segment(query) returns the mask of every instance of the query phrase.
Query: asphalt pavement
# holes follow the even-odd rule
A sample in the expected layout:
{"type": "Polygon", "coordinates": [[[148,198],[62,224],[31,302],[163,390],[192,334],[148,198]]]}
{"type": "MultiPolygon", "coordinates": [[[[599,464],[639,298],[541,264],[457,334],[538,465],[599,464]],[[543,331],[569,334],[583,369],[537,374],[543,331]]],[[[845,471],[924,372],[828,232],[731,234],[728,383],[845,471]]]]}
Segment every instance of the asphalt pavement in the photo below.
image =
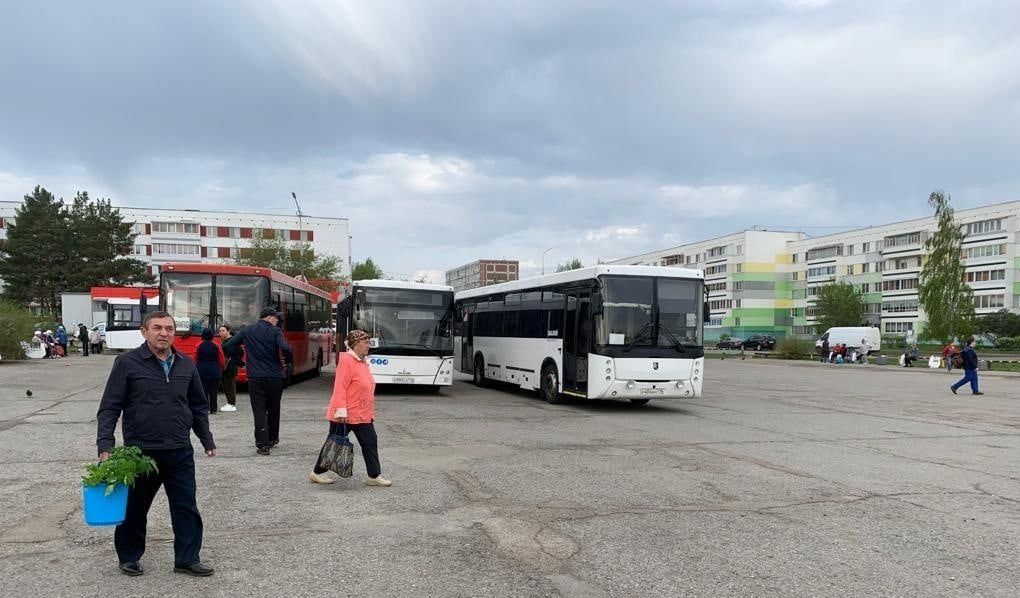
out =
{"type": "Polygon", "coordinates": [[[255,455],[250,409],[243,394],[238,412],[212,416],[219,456],[198,459],[198,500],[206,526],[202,558],[217,569],[212,578],[196,579],[172,573],[172,533],[162,492],[151,509],[144,576],[130,579],[118,573],[111,528],[90,528],[82,522],[79,481],[83,463],[95,457],[95,412],[113,357],[107,355],[0,364],[0,446],[6,455],[0,475],[0,575],[6,596],[547,596],[1014,596],[1020,571],[1020,460],[1020,375],[981,373],[983,396],[952,395],[947,388],[956,375],[914,369],[730,359],[707,362],[705,398],[635,406],[604,402],[548,405],[532,394],[507,387],[479,389],[462,379],[440,393],[379,388],[377,422],[384,475],[395,482],[391,488],[367,488],[358,451],[355,479],[322,487],[306,480],[327,428],[323,418],[333,376],[328,373],[285,390],[281,444],[269,458],[255,455]]]}

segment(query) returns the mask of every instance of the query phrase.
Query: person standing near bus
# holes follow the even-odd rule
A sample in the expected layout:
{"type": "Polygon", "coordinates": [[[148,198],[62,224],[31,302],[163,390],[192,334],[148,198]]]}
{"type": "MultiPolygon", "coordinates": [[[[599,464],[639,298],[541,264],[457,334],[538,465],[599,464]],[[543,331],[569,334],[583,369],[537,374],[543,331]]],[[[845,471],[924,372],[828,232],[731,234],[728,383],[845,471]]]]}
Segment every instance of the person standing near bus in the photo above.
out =
{"type": "MultiPolygon", "coordinates": [[[[371,486],[388,487],[393,484],[381,476],[377,436],[374,426],[374,396],[375,382],[367,361],[370,345],[369,334],[361,330],[351,330],[347,336],[348,351],[340,355],[331,399],[325,415],[330,422],[329,434],[346,436],[348,430],[353,431],[361,448],[369,477],[364,484],[371,486]]],[[[332,484],[335,480],[325,475],[327,470],[320,468],[317,463],[309,477],[313,483],[332,484]]]]}
{"type": "Polygon", "coordinates": [[[232,351],[237,344],[243,345],[246,357],[246,366],[249,394],[253,413],[255,442],[258,455],[269,455],[272,447],[279,443],[280,409],[283,388],[287,375],[279,359],[282,353],[288,373],[293,367],[293,351],[284,338],[282,330],[277,326],[280,315],[274,307],[264,307],[260,314],[260,319],[254,324],[243,328],[227,342],[227,351],[232,351]]]}
{"type": "Polygon", "coordinates": [[[218,410],[218,391],[226,364],[225,358],[220,346],[213,342],[213,331],[206,327],[202,332],[202,341],[196,349],[196,364],[209,405],[209,414],[215,414],[218,410]]]}
{"type": "Polygon", "coordinates": [[[89,331],[84,323],[79,323],[78,332],[78,337],[82,345],[82,356],[86,358],[89,354],[90,342],[89,331]]]}
{"type": "Polygon", "coordinates": [[[236,411],[236,378],[239,368],[244,366],[243,361],[243,349],[238,345],[234,345],[227,350],[227,342],[233,335],[232,328],[226,324],[222,324],[218,331],[226,362],[221,381],[221,386],[225,395],[227,403],[220,410],[228,413],[236,411]]]}

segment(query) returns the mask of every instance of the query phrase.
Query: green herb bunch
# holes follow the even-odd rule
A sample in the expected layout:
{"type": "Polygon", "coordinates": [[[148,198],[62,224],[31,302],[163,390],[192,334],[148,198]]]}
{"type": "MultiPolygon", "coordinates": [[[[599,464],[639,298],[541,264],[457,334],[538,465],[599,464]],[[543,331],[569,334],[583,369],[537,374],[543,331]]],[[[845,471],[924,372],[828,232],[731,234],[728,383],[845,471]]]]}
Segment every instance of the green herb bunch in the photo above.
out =
{"type": "Polygon", "coordinates": [[[112,493],[118,483],[122,483],[129,487],[133,487],[137,477],[158,470],[156,463],[151,457],[143,455],[140,448],[136,446],[120,446],[112,449],[109,457],[104,461],[86,464],[86,472],[81,481],[84,486],[106,485],[106,495],[112,493]]]}

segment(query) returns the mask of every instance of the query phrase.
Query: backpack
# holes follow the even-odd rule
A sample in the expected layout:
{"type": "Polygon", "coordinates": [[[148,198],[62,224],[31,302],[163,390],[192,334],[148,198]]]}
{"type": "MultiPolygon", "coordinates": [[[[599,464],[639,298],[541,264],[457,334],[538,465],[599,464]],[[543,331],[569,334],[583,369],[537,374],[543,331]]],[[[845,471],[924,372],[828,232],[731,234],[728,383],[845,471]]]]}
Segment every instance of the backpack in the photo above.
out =
{"type": "Polygon", "coordinates": [[[955,352],[951,357],[951,363],[954,368],[963,368],[964,364],[964,358],[962,352],[955,352]]]}

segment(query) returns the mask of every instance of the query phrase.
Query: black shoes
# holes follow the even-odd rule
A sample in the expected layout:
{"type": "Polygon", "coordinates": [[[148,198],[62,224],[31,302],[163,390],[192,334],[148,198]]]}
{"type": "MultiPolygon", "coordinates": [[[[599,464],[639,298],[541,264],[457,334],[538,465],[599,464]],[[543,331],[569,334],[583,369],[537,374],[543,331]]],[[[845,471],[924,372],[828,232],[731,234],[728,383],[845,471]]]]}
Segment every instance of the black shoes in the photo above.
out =
{"type": "Polygon", "coordinates": [[[132,562],[128,562],[120,563],[119,568],[122,574],[129,576],[138,576],[142,575],[144,571],[143,568],[137,560],[132,562]]]}
{"type": "Polygon", "coordinates": [[[280,442],[279,439],[277,439],[272,441],[271,442],[271,447],[276,447],[279,443],[280,442]]]}
{"type": "Polygon", "coordinates": [[[982,395],[985,393],[981,392],[974,392],[971,394],[976,395],[982,395]]]}
{"type": "Polygon", "coordinates": [[[257,447],[257,453],[260,455],[270,455],[271,453],[271,447],[269,446],[265,446],[261,447],[257,447]]]}
{"type": "Polygon", "coordinates": [[[953,394],[957,394],[957,390],[956,387],[950,386],[950,389],[953,394]]]}
{"type": "Polygon", "coordinates": [[[200,562],[198,562],[184,566],[174,566],[174,572],[178,573],[182,573],[197,577],[203,577],[212,576],[214,572],[213,568],[205,565],[200,562]]]}

